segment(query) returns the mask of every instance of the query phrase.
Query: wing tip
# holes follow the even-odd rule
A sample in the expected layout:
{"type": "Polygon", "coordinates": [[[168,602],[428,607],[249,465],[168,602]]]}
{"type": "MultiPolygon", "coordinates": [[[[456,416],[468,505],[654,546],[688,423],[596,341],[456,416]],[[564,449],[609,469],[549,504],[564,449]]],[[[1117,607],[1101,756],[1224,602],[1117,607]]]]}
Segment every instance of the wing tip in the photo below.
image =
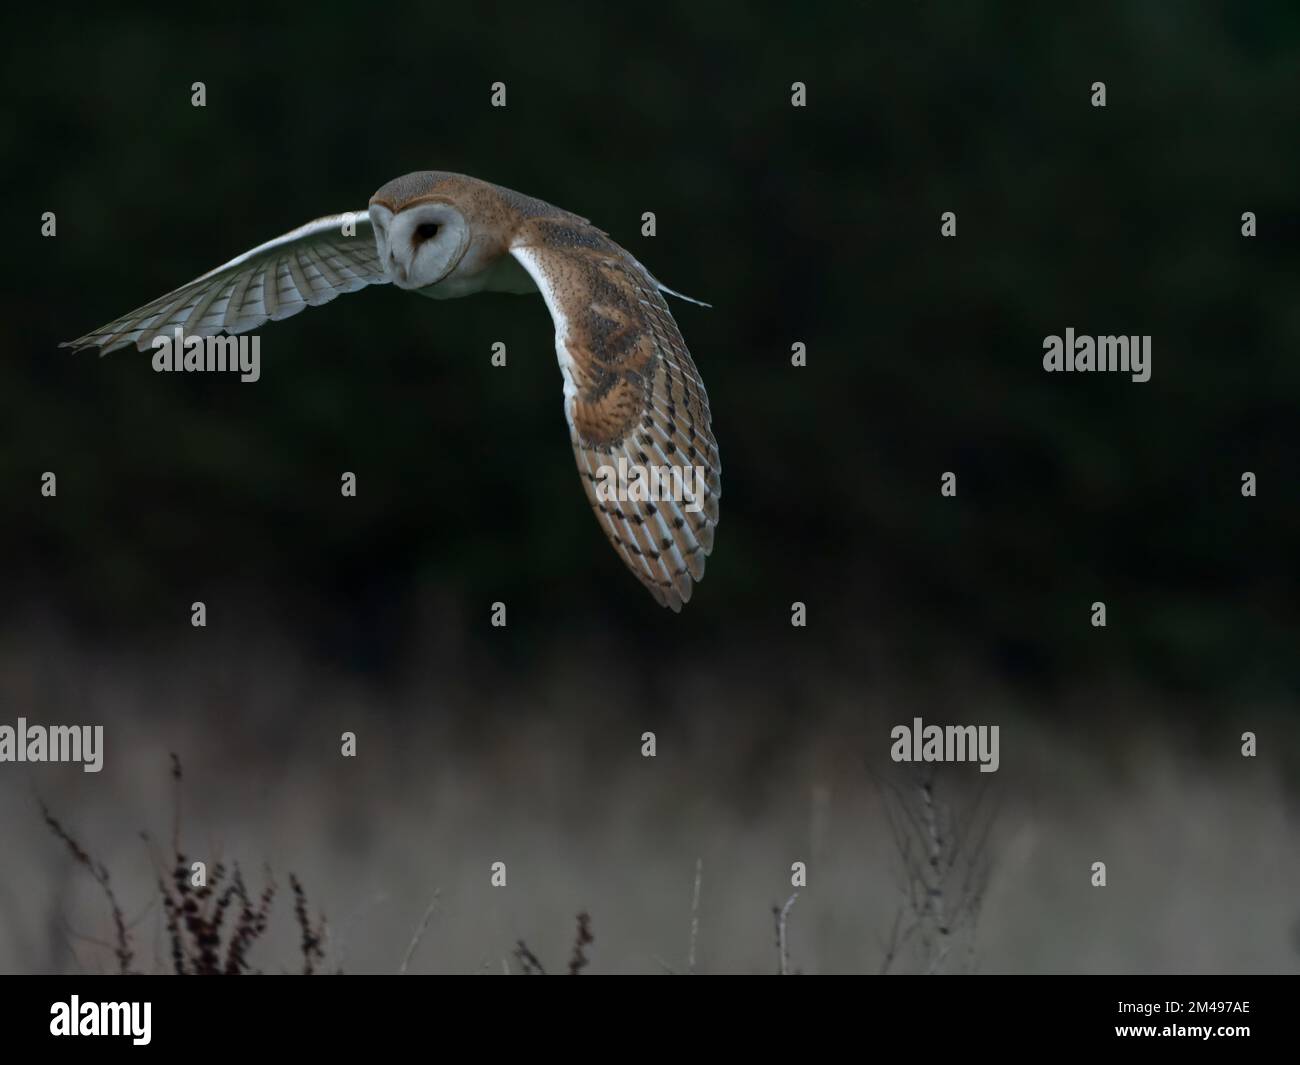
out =
{"type": "Polygon", "coordinates": [[[84,351],[97,350],[98,358],[103,358],[113,351],[128,345],[129,341],[113,344],[109,342],[111,338],[102,338],[91,335],[71,341],[59,342],[57,346],[60,349],[67,349],[73,353],[80,353],[84,351]]]}
{"type": "Polygon", "coordinates": [[[689,296],[672,289],[656,280],[656,284],[660,291],[690,303],[707,308],[712,309],[713,304],[689,296]]]}

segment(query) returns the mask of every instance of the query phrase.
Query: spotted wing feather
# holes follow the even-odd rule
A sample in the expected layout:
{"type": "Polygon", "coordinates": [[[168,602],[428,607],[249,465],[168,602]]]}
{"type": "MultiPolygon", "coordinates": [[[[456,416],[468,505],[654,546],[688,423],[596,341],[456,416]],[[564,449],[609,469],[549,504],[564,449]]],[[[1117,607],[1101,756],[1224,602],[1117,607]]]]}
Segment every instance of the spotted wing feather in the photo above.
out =
{"type": "Polygon", "coordinates": [[[564,381],[565,410],[578,469],[595,516],[621,558],[661,604],[679,611],[704,573],[706,559],[713,546],[721,490],[718,448],[711,429],[709,404],[702,381],[656,281],[638,261],[599,231],[569,217],[557,220],[532,219],[522,226],[510,250],[540,288],[555,323],[557,352],[564,381]],[[617,470],[623,458],[627,468],[676,468],[692,484],[694,470],[701,470],[703,490],[695,500],[672,492],[656,501],[612,498],[600,488],[609,482],[601,467],[617,470]]]}

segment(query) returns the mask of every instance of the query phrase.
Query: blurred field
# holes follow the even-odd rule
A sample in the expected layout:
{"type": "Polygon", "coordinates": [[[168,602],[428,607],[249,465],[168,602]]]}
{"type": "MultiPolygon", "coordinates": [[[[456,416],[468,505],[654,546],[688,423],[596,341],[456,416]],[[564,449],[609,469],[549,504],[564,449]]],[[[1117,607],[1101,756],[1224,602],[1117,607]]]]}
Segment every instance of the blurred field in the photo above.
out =
{"type": "MultiPolygon", "coordinates": [[[[255,890],[267,861],[283,887],[294,870],[330,924],[327,964],[352,972],[395,972],[435,889],[441,903],[413,958],[412,972],[498,973],[521,937],[549,968],[564,968],[578,911],[592,914],[591,973],[656,972],[686,966],[695,858],[704,858],[697,965],[702,973],[775,971],[771,907],[788,897],[790,862],[808,861],[810,881],[790,913],[791,966],[808,973],[877,971],[898,903],[897,860],[868,767],[905,779],[885,766],[887,728],[920,712],[929,720],[1001,723],[1003,745],[989,883],[974,947],[978,971],[1081,972],[1296,971],[1299,924],[1300,830],[1273,751],[1297,738],[1267,706],[1231,708],[1211,733],[1176,725],[1186,707],[1144,705],[1142,730],[1126,735],[1132,708],[1114,691],[1073,697],[1095,707],[1092,724],[1050,726],[1054,708],[987,684],[925,690],[878,682],[859,688],[839,677],[786,678],[770,660],[678,661],[682,684],[641,690],[624,657],[605,655],[596,671],[566,650],[535,676],[486,671],[475,685],[417,672],[386,688],[370,687],[260,635],[206,653],[160,643],[132,654],[99,654],[51,631],[7,634],[0,649],[0,704],[36,719],[105,723],[107,764],[99,776],[68,767],[7,766],[1,776],[0,971],[111,971],[110,937],[108,910],[96,887],[40,822],[37,793],[108,869],[136,933],[141,968],[168,968],[159,907],[147,909],[155,878],[139,828],[167,843],[173,818],[168,751],[183,758],[184,851],[209,861],[238,859],[255,890]],[[1241,760],[1235,732],[1257,728],[1262,757],[1241,760]],[[359,758],[340,759],[337,736],[346,729],[359,733],[359,758]],[[1089,887],[1089,865],[1106,860],[1110,886],[1089,887]],[[659,757],[640,758],[640,733],[657,731],[659,757]],[[507,862],[508,887],[489,887],[489,865],[507,862]]],[[[267,971],[296,967],[296,929],[284,898],[253,961],[267,971]]],[[[947,772],[939,782],[959,810],[977,776],[971,768],[947,772]]]]}

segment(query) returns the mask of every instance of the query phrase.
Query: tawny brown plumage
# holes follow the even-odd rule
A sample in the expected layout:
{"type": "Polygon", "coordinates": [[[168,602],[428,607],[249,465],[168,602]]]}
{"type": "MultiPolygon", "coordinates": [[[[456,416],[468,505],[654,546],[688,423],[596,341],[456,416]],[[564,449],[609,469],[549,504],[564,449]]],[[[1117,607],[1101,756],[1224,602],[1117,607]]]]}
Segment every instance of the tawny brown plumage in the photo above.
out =
{"type": "Polygon", "coordinates": [[[395,179],[374,193],[369,210],[319,219],[257,248],[66,346],[100,348],[102,355],[134,342],[141,351],[178,326],[188,336],[242,333],[371,284],[390,283],[432,298],[453,298],[481,291],[541,292],[553,317],[572,446],[585,490],[601,526],[626,565],[662,604],[679,611],[703,573],[718,519],[720,464],[704,387],[662,293],[669,292],[634,257],[586,219],[540,200],[463,175],[426,170],[395,179]],[[701,468],[701,498],[638,500],[602,497],[603,467],[616,467],[622,458],[629,467],[701,468]]]}

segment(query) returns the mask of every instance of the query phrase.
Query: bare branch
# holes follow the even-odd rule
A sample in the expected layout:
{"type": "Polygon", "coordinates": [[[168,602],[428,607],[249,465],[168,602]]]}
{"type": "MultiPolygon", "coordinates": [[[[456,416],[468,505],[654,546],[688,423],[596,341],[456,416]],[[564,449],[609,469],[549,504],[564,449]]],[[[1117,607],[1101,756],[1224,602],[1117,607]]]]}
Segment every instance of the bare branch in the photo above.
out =
{"type": "Polygon", "coordinates": [[[800,892],[796,891],[788,898],[783,907],[773,907],[775,922],[780,975],[789,975],[788,963],[789,959],[788,950],[787,929],[788,915],[800,892]]]}
{"type": "Polygon", "coordinates": [[[425,932],[439,903],[440,889],[435,889],[432,899],[410,941],[398,971],[401,975],[408,971],[409,964],[425,932]]]}

